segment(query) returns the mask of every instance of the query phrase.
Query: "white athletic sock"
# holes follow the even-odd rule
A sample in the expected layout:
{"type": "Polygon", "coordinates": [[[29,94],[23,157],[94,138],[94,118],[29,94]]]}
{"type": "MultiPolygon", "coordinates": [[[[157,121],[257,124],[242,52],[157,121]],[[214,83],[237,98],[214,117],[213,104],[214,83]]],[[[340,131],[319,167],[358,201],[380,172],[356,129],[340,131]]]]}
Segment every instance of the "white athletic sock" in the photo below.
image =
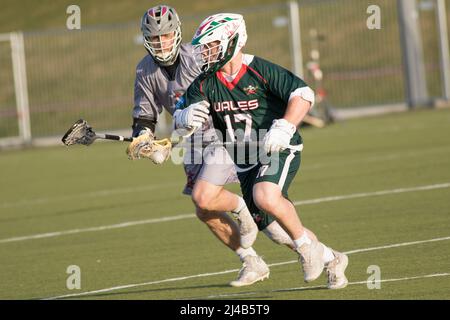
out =
{"type": "Polygon", "coordinates": [[[323,247],[324,248],[323,255],[323,259],[325,264],[331,262],[335,257],[331,249],[323,244],[324,243],[320,243],[323,247]]]}
{"type": "Polygon", "coordinates": [[[311,244],[312,241],[311,240],[308,236],[306,231],[304,231],[302,236],[299,238],[295,240],[294,239],[294,244],[296,248],[298,248],[302,246],[302,245],[306,243],[307,244],[311,244]]]}
{"type": "Polygon", "coordinates": [[[235,209],[230,212],[234,213],[239,213],[246,205],[246,204],[243,198],[239,196],[237,196],[238,198],[238,205],[235,209]]]}
{"type": "Polygon", "coordinates": [[[244,261],[244,258],[249,255],[254,256],[258,256],[254,249],[252,247],[245,249],[240,247],[235,251],[236,253],[239,257],[241,261],[244,261]]]}

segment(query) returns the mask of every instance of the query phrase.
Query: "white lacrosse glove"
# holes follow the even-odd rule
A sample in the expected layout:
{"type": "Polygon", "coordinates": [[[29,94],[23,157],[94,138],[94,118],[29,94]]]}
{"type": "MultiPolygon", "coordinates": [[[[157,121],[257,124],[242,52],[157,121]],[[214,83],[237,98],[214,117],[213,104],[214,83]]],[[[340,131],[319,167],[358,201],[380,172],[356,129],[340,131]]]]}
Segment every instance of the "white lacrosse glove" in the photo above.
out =
{"type": "Polygon", "coordinates": [[[182,128],[193,129],[197,130],[197,129],[202,127],[203,123],[207,122],[209,115],[209,103],[204,100],[197,103],[192,104],[188,107],[182,110],[176,110],[173,115],[174,123],[176,129],[182,128]]]}
{"type": "Polygon", "coordinates": [[[294,134],[297,130],[296,126],[284,119],[277,119],[272,121],[273,123],[269,130],[266,134],[263,139],[263,146],[266,153],[274,153],[279,152],[289,147],[290,141],[294,134]]]}

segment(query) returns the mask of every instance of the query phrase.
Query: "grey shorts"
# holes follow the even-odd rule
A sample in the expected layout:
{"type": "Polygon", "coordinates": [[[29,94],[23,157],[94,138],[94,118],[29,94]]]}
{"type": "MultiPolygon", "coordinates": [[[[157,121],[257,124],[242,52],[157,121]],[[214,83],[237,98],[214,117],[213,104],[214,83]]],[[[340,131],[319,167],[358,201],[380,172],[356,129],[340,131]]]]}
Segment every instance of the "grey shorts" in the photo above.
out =
{"type": "Polygon", "coordinates": [[[184,168],[187,178],[187,182],[182,194],[191,195],[196,181],[199,180],[203,180],[218,186],[223,186],[232,183],[239,183],[239,180],[237,176],[234,163],[224,147],[209,147],[204,150],[203,155],[202,163],[198,164],[186,163],[185,160],[184,168]]]}

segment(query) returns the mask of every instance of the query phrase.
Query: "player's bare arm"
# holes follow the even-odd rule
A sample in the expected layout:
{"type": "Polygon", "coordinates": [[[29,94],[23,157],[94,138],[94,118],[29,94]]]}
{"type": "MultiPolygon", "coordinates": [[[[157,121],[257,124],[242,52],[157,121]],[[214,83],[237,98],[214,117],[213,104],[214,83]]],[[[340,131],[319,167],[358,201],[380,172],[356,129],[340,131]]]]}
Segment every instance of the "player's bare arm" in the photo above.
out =
{"type": "Polygon", "coordinates": [[[305,116],[309,111],[312,103],[299,96],[295,96],[290,99],[287,107],[286,112],[283,118],[284,119],[295,126],[298,127],[305,116]]]}

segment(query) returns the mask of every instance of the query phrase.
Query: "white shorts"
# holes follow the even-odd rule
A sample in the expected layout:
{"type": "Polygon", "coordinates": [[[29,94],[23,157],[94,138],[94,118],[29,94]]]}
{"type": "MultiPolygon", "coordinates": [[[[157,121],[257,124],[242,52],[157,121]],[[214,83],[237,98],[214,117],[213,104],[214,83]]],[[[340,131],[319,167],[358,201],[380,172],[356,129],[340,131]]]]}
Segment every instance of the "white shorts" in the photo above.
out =
{"type": "Polygon", "coordinates": [[[227,184],[239,182],[236,172],[234,163],[229,154],[224,147],[219,147],[215,146],[204,149],[202,163],[198,164],[192,163],[186,163],[186,157],[184,167],[187,179],[186,185],[183,191],[183,194],[191,195],[194,185],[197,180],[204,180],[212,184],[219,186],[223,186],[227,184]]]}

